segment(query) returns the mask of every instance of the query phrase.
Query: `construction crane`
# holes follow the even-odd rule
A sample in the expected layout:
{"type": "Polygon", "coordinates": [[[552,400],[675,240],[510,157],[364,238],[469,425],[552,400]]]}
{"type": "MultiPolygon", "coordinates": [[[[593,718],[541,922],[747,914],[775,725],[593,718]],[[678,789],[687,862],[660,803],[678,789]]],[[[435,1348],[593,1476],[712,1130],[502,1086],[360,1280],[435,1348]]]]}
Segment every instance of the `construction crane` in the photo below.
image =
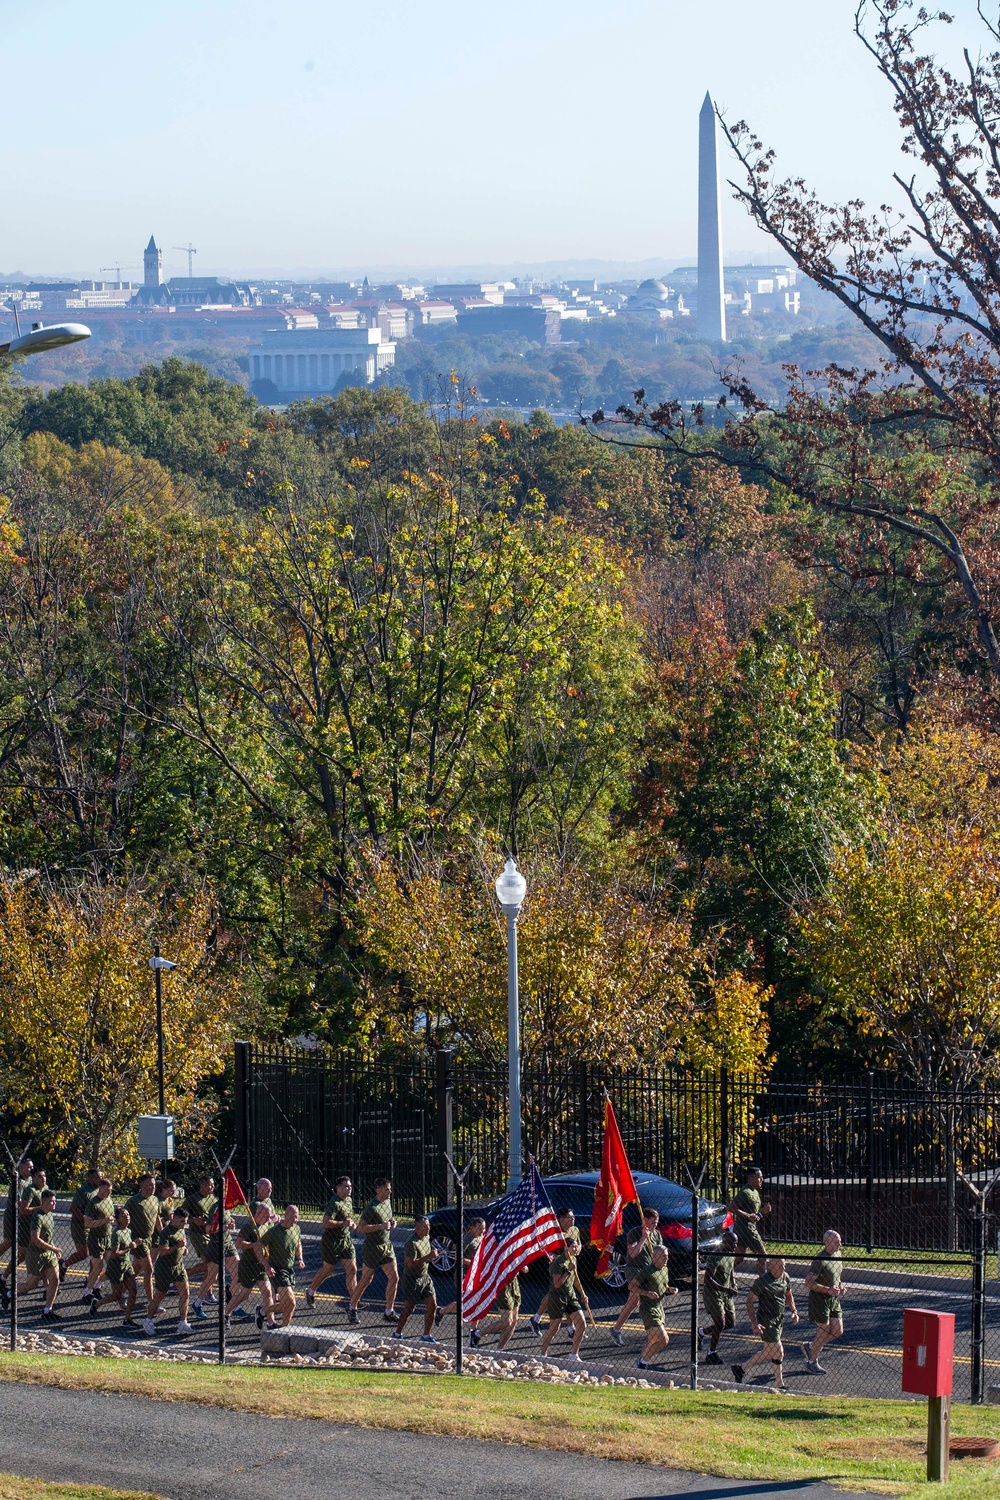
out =
{"type": "Polygon", "coordinates": [[[188,255],[188,279],[191,279],[193,275],[193,256],[198,253],[195,247],[190,243],[183,247],[177,246],[171,247],[188,255]]]}
{"type": "MultiPolygon", "coordinates": [[[[116,279],[119,284],[121,283],[121,274],[123,267],[119,264],[115,264],[117,265],[101,267],[100,270],[102,274],[113,270],[116,274],[116,279]]],[[[135,270],[140,268],[136,266],[125,266],[124,269],[135,270]]]]}

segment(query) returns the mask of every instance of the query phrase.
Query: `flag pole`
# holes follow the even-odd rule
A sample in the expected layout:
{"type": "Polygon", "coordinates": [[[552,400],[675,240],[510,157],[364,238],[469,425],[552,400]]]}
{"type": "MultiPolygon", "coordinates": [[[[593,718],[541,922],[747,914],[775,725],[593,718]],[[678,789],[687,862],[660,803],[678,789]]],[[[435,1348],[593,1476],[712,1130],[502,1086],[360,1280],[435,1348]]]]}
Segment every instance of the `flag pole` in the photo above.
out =
{"type": "Polygon", "coordinates": [[[454,1163],[447,1153],[443,1153],[454,1178],[456,1191],[457,1235],[455,1274],[456,1332],[455,1374],[460,1377],[463,1372],[463,1312],[464,1270],[463,1259],[464,1237],[464,1195],[465,1179],[473,1164],[475,1158],[470,1158],[463,1171],[459,1173],[454,1163]]]}
{"type": "Polygon", "coordinates": [[[212,1155],[220,1174],[219,1193],[219,1201],[217,1213],[217,1246],[219,1261],[217,1288],[218,1294],[218,1363],[224,1366],[226,1362],[226,1312],[227,1300],[225,1249],[226,1196],[227,1174],[236,1151],[235,1143],[223,1167],[213,1147],[212,1155]]]}

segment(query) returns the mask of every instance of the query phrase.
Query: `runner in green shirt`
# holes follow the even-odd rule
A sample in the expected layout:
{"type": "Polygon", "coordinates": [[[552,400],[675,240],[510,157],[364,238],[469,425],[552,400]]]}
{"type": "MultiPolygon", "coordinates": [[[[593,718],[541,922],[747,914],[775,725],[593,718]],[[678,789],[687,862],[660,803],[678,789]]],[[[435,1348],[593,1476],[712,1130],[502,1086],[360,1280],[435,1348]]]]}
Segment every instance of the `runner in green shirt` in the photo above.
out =
{"type": "Polygon", "coordinates": [[[109,1286],[108,1291],[102,1298],[97,1290],[93,1294],[90,1309],[91,1316],[96,1316],[100,1308],[107,1303],[115,1303],[125,1315],[124,1326],[135,1326],[132,1317],[137,1295],[137,1286],[132,1257],[133,1243],[129,1209],[123,1205],[116,1210],[108,1248],[104,1257],[109,1286]]]}
{"type": "MultiPolygon", "coordinates": [[[[206,1320],[205,1303],[216,1302],[217,1298],[213,1291],[219,1276],[219,1239],[215,1216],[219,1210],[215,1209],[209,1221],[205,1252],[206,1267],[200,1288],[192,1303],[195,1319],[206,1320]]],[[[238,1258],[234,1237],[235,1221],[229,1210],[223,1210],[224,1215],[223,1238],[223,1253],[230,1286],[235,1286],[238,1273],[238,1258]]]]}
{"type": "Polygon", "coordinates": [[[149,1337],[155,1336],[155,1318],[164,1298],[173,1287],[177,1290],[179,1319],[177,1325],[178,1334],[188,1334],[193,1330],[187,1319],[189,1300],[189,1284],[185,1261],[188,1246],[186,1233],[187,1211],[182,1204],[173,1210],[170,1223],[157,1232],[154,1248],[155,1258],[153,1274],[154,1294],[141,1325],[149,1337]]]}
{"type": "Polygon", "coordinates": [[[247,1317],[242,1307],[256,1289],[259,1294],[259,1303],[255,1313],[258,1330],[263,1328],[266,1320],[267,1326],[274,1327],[274,1304],[267,1267],[258,1251],[261,1233],[271,1225],[269,1209],[261,1202],[252,1217],[239,1230],[236,1241],[239,1258],[237,1276],[231,1300],[228,1304],[227,1321],[236,1315],[240,1319],[247,1317]]]}
{"type": "Polygon", "coordinates": [[[132,1258],[134,1275],[142,1278],[147,1304],[152,1298],[152,1246],[158,1223],[160,1205],[155,1192],[156,1185],[153,1173],[146,1173],[139,1179],[137,1190],[124,1204],[129,1214],[129,1223],[132,1236],[132,1258]]]}
{"type": "Polygon", "coordinates": [[[395,1323],[397,1319],[394,1308],[398,1284],[397,1264],[391,1240],[391,1232],[396,1226],[391,1204],[391,1180],[378,1178],[375,1185],[375,1196],[362,1212],[357,1225],[358,1230],[364,1237],[362,1256],[362,1274],[351,1299],[349,1322],[357,1322],[357,1309],[365,1291],[379,1268],[385,1273],[386,1289],[384,1320],[395,1323]]]}
{"type": "Polygon", "coordinates": [[[711,1321],[709,1326],[698,1327],[699,1348],[704,1338],[710,1338],[710,1351],[704,1363],[717,1366],[722,1363],[717,1351],[719,1340],[724,1330],[732,1330],[735,1326],[737,1284],[735,1280],[735,1254],[737,1243],[735,1234],[727,1229],[722,1235],[720,1251],[706,1256],[702,1287],[702,1299],[705,1312],[711,1321]]]}
{"type": "Polygon", "coordinates": [[[18,1293],[32,1291],[41,1284],[45,1288],[42,1319],[46,1321],[59,1320],[59,1314],[54,1311],[54,1303],[59,1291],[58,1252],[55,1244],[53,1211],[55,1207],[55,1194],[51,1189],[43,1188],[38,1192],[38,1200],[31,1212],[29,1220],[29,1239],[26,1248],[26,1278],[18,1287],[18,1293]]]}
{"type": "Polygon", "coordinates": [[[639,1271],[633,1281],[633,1285],[639,1296],[639,1312],[643,1326],[647,1333],[647,1340],[637,1363],[637,1368],[646,1369],[653,1358],[669,1346],[669,1336],[666,1331],[663,1305],[665,1296],[678,1294],[679,1288],[670,1284],[667,1266],[668,1254],[666,1247],[661,1244],[652,1251],[650,1266],[639,1271]]]}
{"type": "Polygon", "coordinates": [[[753,1284],[747,1298],[747,1309],[753,1332],[763,1340],[763,1347],[745,1363],[731,1366],[737,1383],[742,1383],[747,1372],[756,1365],[771,1360],[774,1370],[775,1389],[787,1390],[783,1380],[784,1349],[782,1339],[785,1308],[791,1313],[793,1322],[798,1325],[799,1318],[784,1259],[779,1257],[773,1257],[767,1260],[767,1269],[753,1284]]]}
{"type": "Polygon", "coordinates": [[[397,1328],[391,1336],[396,1340],[402,1340],[406,1322],[418,1303],[424,1303],[424,1331],[420,1341],[425,1344],[439,1344],[432,1332],[437,1304],[430,1269],[439,1252],[431,1245],[429,1221],[424,1217],[415,1219],[413,1236],[404,1245],[404,1267],[401,1289],[403,1305],[397,1328]]]}
{"type": "Polygon", "coordinates": [[[279,1216],[274,1207],[272,1199],[273,1185],[270,1179],[263,1177],[257,1180],[255,1188],[255,1195],[248,1205],[251,1216],[256,1222],[256,1212],[259,1207],[265,1207],[268,1213],[268,1222],[277,1222],[279,1216]]]}
{"type": "Polygon", "coordinates": [[[31,1215],[38,1206],[43,1192],[47,1186],[47,1177],[44,1169],[33,1169],[30,1181],[24,1185],[21,1191],[18,1209],[18,1230],[19,1260],[23,1260],[31,1237],[31,1229],[30,1225],[31,1215]]]}
{"type": "Polygon", "coordinates": [[[808,1294],[808,1316],[816,1326],[817,1331],[812,1344],[804,1343],[801,1348],[809,1374],[826,1374],[826,1370],[818,1362],[823,1347],[843,1335],[844,1328],[841,1298],[845,1292],[842,1284],[841,1237],[837,1231],[826,1230],[823,1247],[812,1261],[805,1283],[808,1294]]]}
{"type": "Polygon", "coordinates": [[[112,1181],[106,1177],[101,1177],[96,1194],[85,1212],[84,1223],[87,1233],[87,1246],[90,1259],[90,1267],[84,1296],[80,1301],[91,1302],[93,1292],[98,1289],[105,1270],[105,1255],[109,1246],[115,1211],[112,1195],[112,1181]]]}
{"type": "Polygon", "coordinates": [[[622,1331],[625,1324],[639,1306],[639,1297],[633,1286],[634,1279],[640,1271],[651,1267],[653,1252],[664,1244],[658,1225],[660,1218],[658,1209],[644,1205],[641,1210],[641,1222],[639,1226],[630,1230],[626,1237],[626,1265],[625,1274],[629,1292],[611,1332],[612,1342],[621,1347],[624,1342],[622,1331]]]}
{"type": "MultiPolygon", "coordinates": [[[[487,1229],[486,1221],[482,1216],[476,1215],[465,1221],[466,1229],[463,1240],[462,1253],[462,1270],[463,1284],[470,1268],[476,1252],[487,1229]]],[[[438,1306],[435,1316],[435,1324],[439,1325],[445,1316],[455,1313],[457,1309],[457,1302],[453,1300],[447,1304],[438,1306]]],[[[472,1325],[470,1332],[470,1344],[473,1348],[478,1346],[480,1335],[478,1322],[472,1325]]]]}
{"type": "Polygon", "coordinates": [[[9,1311],[9,1288],[7,1276],[13,1274],[16,1255],[14,1247],[20,1190],[30,1181],[33,1170],[33,1164],[30,1159],[25,1158],[18,1164],[15,1185],[14,1203],[12,1208],[9,1186],[4,1193],[4,1220],[3,1239],[0,1243],[0,1257],[9,1250],[12,1252],[6,1275],[0,1272],[0,1311],[5,1312],[9,1311]]]}
{"type": "Polygon", "coordinates": [[[281,1326],[288,1326],[292,1320],[296,1304],[294,1293],[295,1279],[294,1268],[305,1269],[299,1225],[299,1211],[296,1205],[289,1204],[280,1223],[272,1225],[261,1234],[258,1253],[263,1251],[274,1273],[275,1301],[281,1316],[281,1326]]]}
{"type": "Polygon", "coordinates": [[[735,1259],[735,1269],[738,1270],[748,1252],[756,1256],[758,1277],[764,1275],[767,1250],[759,1229],[760,1222],[772,1211],[770,1202],[762,1203],[760,1191],[764,1180],[762,1171],[756,1165],[745,1169],[743,1176],[743,1185],[729,1204],[728,1209],[733,1216],[735,1233],[738,1247],[735,1259]]]}
{"type": "Polygon", "coordinates": [[[348,1306],[357,1287],[357,1267],[352,1232],[356,1228],[352,1196],[352,1182],[350,1176],[344,1175],[336,1181],[334,1193],[327,1205],[322,1222],[321,1258],[322,1263],[305,1295],[307,1308],[314,1308],[317,1291],[327,1279],[334,1274],[338,1265],[344,1269],[348,1306]]]}
{"type": "Polygon", "coordinates": [[[92,1168],[88,1172],[71,1199],[70,1212],[70,1228],[74,1246],[74,1252],[65,1262],[66,1269],[89,1258],[85,1217],[97,1196],[102,1173],[96,1168],[92,1168]]]}
{"type": "Polygon", "coordinates": [[[586,1330],[586,1321],[575,1289],[576,1259],[565,1247],[550,1259],[549,1270],[549,1291],[545,1309],[550,1323],[543,1339],[541,1350],[543,1356],[547,1354],[549,1346],[564,1321],[569,1324],[573,1332],[573,1347],[567,1361],[576,1364],[583,1364],[579,1352],[586,1330]]]}
{"type": "Polygon", "coordinates": [[[209,1236],[209,1225],[217,1203],[214,1179],[210,1174],[200,1177],[197,1191],[189,1193],[185,1201],[188,1217],[188,1230],[192,1247],[197,1258],[196,1264],[191,1268],[191,1274],[203,1274],[207,1265],[207,1248],[209,1236]]]}

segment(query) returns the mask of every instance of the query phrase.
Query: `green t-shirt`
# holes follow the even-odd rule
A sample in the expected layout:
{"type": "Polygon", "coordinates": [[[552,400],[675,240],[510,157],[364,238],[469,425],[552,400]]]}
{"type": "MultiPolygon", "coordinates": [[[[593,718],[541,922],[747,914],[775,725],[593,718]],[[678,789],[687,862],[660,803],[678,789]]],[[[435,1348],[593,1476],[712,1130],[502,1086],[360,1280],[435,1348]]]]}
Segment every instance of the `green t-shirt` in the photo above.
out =
{"type": "Polygon", "coordinates": [[[21,1204],[33,1209],[40,1203],[42,1190],[36,1187],[32,1184],[28,1182],[23,1188],[20,1195],[20,1200],[21,1204]]]}
{"type": "Polygon", "coordinates": [[[132,1237],[134,1241],[149,1242],[153,1234],[160,1209],[160,1204],[154,1193],[144,1197],[138,1191],[128,1199],[125,1206],[130,1216],[132,1237]]]}
{"type": "Polygon", "coordinates": [[[386,1226],[382,1231],[365,1234],[365,1247],[371,1253],[377,1250],[383,1253],[386,1260],[392,1259],[391,1232],[387,1226],[393,1217],[393,1213],[390,1198],[382,1202],[374,1199],[365,1207],[358,1222],[361,1227],[380,1223],[386,1226]]]}
{"type": "Polygon", "coordinates": [[[92,1220],[99,1219],[103,1221],[99,1228],[88,1228],[88,1233],[92,1234],[98,1241],[105,1241],[109,1238],[115,1214],[115,1205],[111,1193],[103,1198],[94,1198],[87,1211],[87,1217],[92,1220]]]}
{"type": "MultiPolygon", "coordinates": [[[[652,1268],[654,1250],[663,1247],[663,1239],[659,1229],[654,1229],[648,1233],[644,1244],[635,1258],[627,1257],[627,1264],[633,1277],[640,1271],[652,1268]]],[[[627,1237],[627,1246],[631,1247],[639,1244],[642,1238],[643,1228],[638,1227],[629,1231],[627,1237]]]]}
{"type": "Polygon", "coordinates": [[[403,1284],[405,1289],[414,1289],[428,1286],[430,1279],[430,1259],[432,1248],[429,1236],[418,1238],[413,1236],[404,1245],[404,1265],[403,1284]],[[411,1256],[416,1263],[412,1264],[407,1263],[411,1256]]]}
{"type": "Polygon", "coordinates": [[[193,1240],[197,1243],[203,1243],[207,1238],[212,1217],[218,1200],[214,1194],[202,1196],[192,1193],[185,1199],[184,1204],[189,1216],[189,1229],[193,1240]],[[196,1218],[205,1218],[205,1224],[197,1224],[192,1221],[196,1218]]]}
{"type": "Polygon", "coordinates": [[[756,1189],[744,1186],[737,1194],[734,1200],[735,1206],[743,1214],[759,1215],[761,1208],[761,1195],[756,1189]]]}
{"type": "Polygon", "coordinates": [[[112,1280],[119,1280],[133,1272],[131,1249],[133,1237],[131,1229],[116,1226],[112,1229],[109,1250],[112,1252],[124,1250],[125,1254],[120,1256],[112,1254],[107,1261],[108,1276],[112,1280]]]}
{"type": "Polygon", "coordinates": [[[787,1294],[791,1285],[790,1279],[787,1273],[775,1278],[769,1271],[755,1281],[751,1290],[757,1297],[757,1322],[762,1325],[771,1325],[779,1323],[783,1320],[787,1294]]]}
{"type": "MultiPolygon", "coordinates": [[[[30,1211],[38,1207],[41,1197],[41,1190],[29,1182],[22,1189],[20,1195],[20,1206],[30,1211]]],[[[27,1245],[30,1241],[30,1213],[22,1216],[19,1211],[18,1218],[18,1241],[20,1245],[27,1245]]]]}
{"type": "MultiPolygon", "coordinates": [[[[659,1268],[651,1266],[640,1271],[634,1279],[633,1285],[636,1290],[656,1293],[659,1301],[665,1296],[670,1285],[668,1267],[659,1268]]],[[[645,1298],[644,1300],[652,1302],[653,1299],[645,1298]]]]}
{"type": "Polygon", "coordinates": [[[568,1251],[576,1257],[579,1257],[582,1249],[582,1240],[580,1230],[575,1226],[573,1226],[564,1232],[564,1237],[568,1251]]]}
{"type": "Polygon", "coordinates": [[[734,1272],[734,1256],[730,1254],[712,1254],[707,1257],[705,1262],[706,1288],[720,1296],[723,1291],[735,1293],[734,1272]]]}
{"type": "Polygon", "coordinates": [[[82,1223],[83,1217],[90,1215],[91,1206],[97,1195],[98,1189],[91,1186],[88,1182],[84,1181],[76,1190],[71,1200],[71,1213],[78,1223],[82,1223]]]}
{"type": "Polygon", "coordinates": [[[159,1247],[165,1247],[168,1253],[159,1255],[157,1261],[157,1267],[166,1267],[172,1275],[179,1277],[183,1274],[185,1257],[187,1250],[187,1242],[185,1230],[179,1227],[175,1228],[171,1223],[157,1233],[155,1244],[159,1247]]]}
{"type": "Polygon", "coordinates": [[[251,1217],[255,1216],[258,1209],[264,1207],[268,1212],[269,1216],[274,1216],[275,1212],[271,1198],[262,1199],[254,1197],[249,1204],[251,1217]]]}
{"type": "Polygon", "coordinates": [[[817,1284],[816,1290],[828,1287],[833,1294],[839,1292],[841,1286],[842,1268],[841,1251],[836,1252],[832,1257],[824,1248],[815,1256],[810,1265],[810,1273],[817,1284]]]}
{"type": "Polygon", "coordinates": [[[289,1227],[279,1223],[269,1227],[261,1236],[261,1242],[268,1250],[270,1263],[275,1269],[288,1270],[293,1268],[301,1239],[301,1232],[297,1223],[289,1227]]]}
{"type": "Polygon", "coordinates": [[[343,1198],[333,1194],[325,1210],[325,1217],[332,1221],[323,1232],[330,1235],[333,1242],[345,1246],[345,1258],[353,1252],[353,1244],[350,1231],[346,1226],[347,1222],[355,1219],[351,1195],[343,1198]]]}
{"type": "Polygon", "coordinates": [[[44,1212],[40,1207],[36,1207],[31,1214],[29,1234],[35,1234],[48,1245],[54,1248],[55,1244],[54,1235],[54,1220],[52,1211],[44,1212]]]}
{"type": "Polygon", "coordinates": [[[549,1263],[550,1291],[548,1296],[564,1306],[576,1297],[575,1281],[576,1261],[566,1250],[557,1253],[549,1263]],[[566,1279],[559,1287],[555,1287],[555,1277],[565,1275],[566,1279]]]}

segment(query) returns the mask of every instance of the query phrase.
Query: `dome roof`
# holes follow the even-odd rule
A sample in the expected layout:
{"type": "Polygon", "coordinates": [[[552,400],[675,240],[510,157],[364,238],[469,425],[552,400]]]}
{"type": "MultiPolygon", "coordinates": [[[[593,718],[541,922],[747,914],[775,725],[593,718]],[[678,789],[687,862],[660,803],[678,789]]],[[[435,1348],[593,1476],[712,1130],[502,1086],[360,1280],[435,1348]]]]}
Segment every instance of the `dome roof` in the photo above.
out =
{"type": "Polygon", "coordinates": [[[653,277],[642,282],[638,289],[639,292],[652,295],[654,294],[665,300],[670,296],[667,288],[663,282],[653,277]]]}

